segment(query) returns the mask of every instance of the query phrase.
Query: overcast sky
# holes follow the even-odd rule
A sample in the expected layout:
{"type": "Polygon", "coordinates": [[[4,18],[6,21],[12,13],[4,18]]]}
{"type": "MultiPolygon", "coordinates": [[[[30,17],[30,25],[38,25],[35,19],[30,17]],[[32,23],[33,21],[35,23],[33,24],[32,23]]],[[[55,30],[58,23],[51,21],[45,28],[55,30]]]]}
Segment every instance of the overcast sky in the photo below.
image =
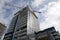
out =
{"type": "Polygon", "coordinates": [[[23,8],[24,7],[28,4],[32,10],[35,10],[43,12],[40,14],[36,13],[37,17],[38,15],[40,27],[41,30],[54,26],[56,29],[57,30],[60,32],[60,0],[0,0],[0,22],[6,25],[7,26],[9,26],[10,23],[13,16],[14,16],[14,12],[15,13],[19,10],[21,9],[14,7],[8,5],[6,4],[10,4],[18,6],[23,8]]]}

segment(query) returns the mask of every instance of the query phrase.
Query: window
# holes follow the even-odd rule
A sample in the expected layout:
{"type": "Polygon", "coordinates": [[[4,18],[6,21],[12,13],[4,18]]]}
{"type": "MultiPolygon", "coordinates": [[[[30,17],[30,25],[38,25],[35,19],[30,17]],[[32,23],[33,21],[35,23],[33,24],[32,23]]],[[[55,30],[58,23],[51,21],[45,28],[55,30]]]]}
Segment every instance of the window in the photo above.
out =
{"type": "Polygon", "coordinates": [[[25,27],[21,27],[21,30],[25,29],[27,26],[23,26],[25,27]]]}
{"type": "Polygon", "coordinates": [[[19,31],[19,29],[16,30],[19,31]]]}

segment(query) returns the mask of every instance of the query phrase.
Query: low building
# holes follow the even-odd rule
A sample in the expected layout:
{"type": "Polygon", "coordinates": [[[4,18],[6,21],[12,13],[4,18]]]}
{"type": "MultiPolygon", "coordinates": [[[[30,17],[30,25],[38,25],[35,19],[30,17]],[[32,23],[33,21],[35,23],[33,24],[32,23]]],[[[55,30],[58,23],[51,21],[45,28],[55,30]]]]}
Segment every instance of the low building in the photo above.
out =
{"type": "Polygon", "coordinates": [[[35,36],[35,40],[60,40],[60,36],[59,32],[56,31],[54,27],[53,27],[46,29],[42,31],[40,31],[34,34],[37,35],[35,36]]]}
{"type": "Polygon", "coordinates": [[[1,23],[0,24],[0,40],[2,36],[6,27],[6,26],[1,23]]]}

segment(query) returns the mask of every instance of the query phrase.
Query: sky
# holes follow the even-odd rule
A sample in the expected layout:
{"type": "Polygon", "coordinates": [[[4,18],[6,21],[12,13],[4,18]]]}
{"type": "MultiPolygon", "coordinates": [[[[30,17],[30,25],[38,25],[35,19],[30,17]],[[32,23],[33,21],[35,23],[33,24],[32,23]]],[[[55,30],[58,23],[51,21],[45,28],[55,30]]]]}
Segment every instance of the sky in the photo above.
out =
{"type": "Polygon", "coordinates": [[[11,21],[15,13],[23,8],[27,5],[29,5],[32,10],[40,11],[42,13],[40,14],[35,12],[35,13],[38,17],[39,25],[40,25],[40,29],[43,30],[50,27],[54,26],[56,30],[60,32],[60,0],[0,0],[0,22],[7,26],[8,28],[9,26],[11,21]],[[20,9],[16,7],[11,6],[8,4],[14,5],[20,7],[22,8],[20,9]]]}

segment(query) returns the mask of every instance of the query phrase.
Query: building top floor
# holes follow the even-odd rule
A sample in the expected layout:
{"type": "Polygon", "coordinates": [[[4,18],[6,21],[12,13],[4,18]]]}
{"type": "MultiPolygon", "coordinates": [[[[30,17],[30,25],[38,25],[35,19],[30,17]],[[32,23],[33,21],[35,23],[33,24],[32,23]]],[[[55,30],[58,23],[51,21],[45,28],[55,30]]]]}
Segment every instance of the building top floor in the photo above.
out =
{"type": "Polygon", "coordinates": [[[38,18],[35,14],[33,10],[27,6],[23,8],[14,14],[14,16],[18,15],[24,12],[25,11],[30,12],[37,18],[38,18]]]}

